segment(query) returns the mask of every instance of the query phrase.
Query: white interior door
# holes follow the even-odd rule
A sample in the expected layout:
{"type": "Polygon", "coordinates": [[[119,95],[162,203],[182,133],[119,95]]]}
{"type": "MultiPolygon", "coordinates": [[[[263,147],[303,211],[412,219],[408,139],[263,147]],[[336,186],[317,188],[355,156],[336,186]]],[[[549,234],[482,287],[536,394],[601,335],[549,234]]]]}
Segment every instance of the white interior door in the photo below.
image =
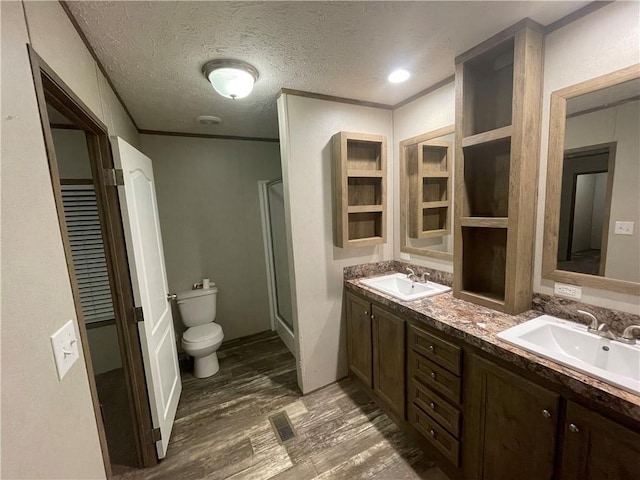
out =
{"type": "Polygon", "coordinates": [[[162,439],[156,442],[158,458],[165,457],[182,387],[177,356],[177,349],[171,307],[167,297],[168,289],[151,158],[150,159],[119,137],[111,137],[115,166],[123,171],[125,185],[118,187],[119,197],[125,233],[130,271],[136,307],[142,307],[144,320],[138,324],[153,424],[154,428],[160,428],[162,439]]]}

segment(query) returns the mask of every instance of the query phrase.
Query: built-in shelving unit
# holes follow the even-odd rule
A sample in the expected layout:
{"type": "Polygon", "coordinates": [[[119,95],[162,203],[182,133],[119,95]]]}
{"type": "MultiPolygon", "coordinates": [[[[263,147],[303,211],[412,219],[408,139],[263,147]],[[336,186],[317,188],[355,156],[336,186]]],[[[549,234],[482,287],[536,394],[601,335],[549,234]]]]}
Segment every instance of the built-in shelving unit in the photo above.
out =
{"type": "Polygon", "coordinates": [[[512,314],[520,313],[531,308],[535,210],[539,150],[542,76],[543,26],[526,19],[458,57],[456,63],[456,168],[454,236],[454,294],[459,298],[512,314]]]}
{"type": "Polygon", "coordinates": [[[334,244],[340,248],[365,246],[386,243],[386,137],[361,133],[339,132],[333,136],[333,222],[334,244]]]}
{"type": "Polygon", "coordinates": [[[445,235],[451,232],[451,214],[450,210],[451,202],[451,150],[452,146],[450,142],[435,140],[430,140],[407,147],[407,169],[409,188],[409,217],[408,230],[410,238],[426,238],[445,235]]]}

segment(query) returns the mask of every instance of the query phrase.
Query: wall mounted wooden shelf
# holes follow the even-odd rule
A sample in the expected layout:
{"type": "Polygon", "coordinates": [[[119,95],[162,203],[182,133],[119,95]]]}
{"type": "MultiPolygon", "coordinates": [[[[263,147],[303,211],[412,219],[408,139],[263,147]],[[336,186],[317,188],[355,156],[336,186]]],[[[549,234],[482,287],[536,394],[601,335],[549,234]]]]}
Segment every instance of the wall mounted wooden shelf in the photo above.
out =
{"type": "Polygon", "coordinates": [[[543,27],[528,19],[486,41],[456,59],[456,168],[454,238],[454,296],[513,315],[531,308],[535,210],[541,116],[543,27]]]}
{"type": "Polygon", "coordinates": [[[366,246],[386,243],[386,173],[387,169],[386,154],[386,137],[361,133],[339,132],[333,136],[332,142],[333,170],[333,224],[334,244],[340,248],[366,246]]]}
{"type": "Polygon", "coordinates": [[[426,238],[445,235],[451,232],[451,151],[452,145],[449,141],[429,140],[407,147],[407,168],[409,191],[409,211],[408,234],[410,238],[426,238]]]}

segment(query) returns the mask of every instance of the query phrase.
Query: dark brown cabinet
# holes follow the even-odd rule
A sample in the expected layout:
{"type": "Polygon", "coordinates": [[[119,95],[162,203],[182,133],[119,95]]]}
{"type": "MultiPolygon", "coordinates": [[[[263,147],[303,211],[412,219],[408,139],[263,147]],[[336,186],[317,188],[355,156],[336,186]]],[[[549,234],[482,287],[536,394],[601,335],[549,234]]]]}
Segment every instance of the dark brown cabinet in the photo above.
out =
{"type": "Polygon", "coordinates": [[[564,437],[562,457],[562,467],[561,480],[635,480],[640,478],[640,433],[635,432],[605,418],[573,402],[568,402],[566,420],[564,427],[564,437]]]}
{"type": "Polygon", "coordinates": [[[421,434],[433,450],[430,455],[441,459],[440,466],[453,478],[460,478],[460,434],[462,430],[462,422],[461,405],[463,396],[462,371],[462,349],[444,338],[441,333],[425,328],[410,324],[407,331],[408,395],[408,420],[410,425],[421,434]]]}
{"type": "Polygon", "coordinates": [[[348,348],[348,364],[350,372],[353,374],[368,387],[372,388],[372,333],[371,306],[369,302],[356,295],[346,294],[346,303],[347,336],[348,348]]]}
{"type": "Polygon", "coordinates": [[[546,480],[553,479],[560,395],[540,386],[477,356],[472,356],[466,377],[468,397],[465,410],[467,433],[465,437],[466,463],[466,478],[477,480],[511,480],[515,479],[546,480]]]}
{"type": "Polygon", "coordinates": [[[532,375],[528,375],[492,356],[431,326],[397,314],[358,295],[346,292],[348,360],[350,373],[368,387],[368,391],[381,407],[416,439],[429,457],[453,480],[640,480],[640,421],[631,418],[618,423],[576,403],[572,399],[582,400],[576,393],[560,393],[532,375]]]}
{"type": "Polygon", "coordinates": [[[374,305],[372,309],[373,313],[372,321],[373,331],[373,389],[376,395],[400,418],[405,418],[405,382],[405,324],[404,320],[374,305]]]}
{"type": "Polygon", "coordinates": [[[346,309],[348,356],[349,371],[370,389],[377,400],[384,406],[387,411],[404,420],[405,416],[405,321],[388,311],[377,305],[373,305],[361,297],[346,293],[346,309]]]}

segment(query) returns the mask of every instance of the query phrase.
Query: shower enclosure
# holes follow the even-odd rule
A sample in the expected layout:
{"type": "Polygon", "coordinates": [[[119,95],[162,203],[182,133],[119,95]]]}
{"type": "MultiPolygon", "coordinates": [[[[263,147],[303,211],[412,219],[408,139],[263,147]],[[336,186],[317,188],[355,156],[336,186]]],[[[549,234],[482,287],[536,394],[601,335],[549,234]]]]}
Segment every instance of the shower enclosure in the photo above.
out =
{"type": "Polygon", "coordinates": [[[285,217],[283,187],[281,178],[276,180],[260,182],[260,186],[263,230],[271,311],[272,328],[276,330],[291,352],[296,356],[294,337],[294,332],[288,257],[288,249],[285,225],[285,217]]]}

